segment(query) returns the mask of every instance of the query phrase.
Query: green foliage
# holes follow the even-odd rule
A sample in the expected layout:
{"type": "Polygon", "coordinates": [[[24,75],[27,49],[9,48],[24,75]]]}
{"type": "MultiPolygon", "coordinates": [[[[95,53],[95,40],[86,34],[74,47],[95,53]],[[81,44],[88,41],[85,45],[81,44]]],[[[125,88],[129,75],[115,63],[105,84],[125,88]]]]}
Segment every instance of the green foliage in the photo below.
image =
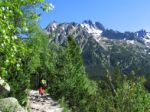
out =
{"type": "Polygon", "coordinates": [[[32,16],[37,17],[37,15],[34,11],[33,9],[37,6],[41,4],[42,7],[44,5],[42,4],[43,0],[1,0],[0,3],[0,52],[0,60],[1,58],[0,67],[0,76],[6,80],[10,86],[11,90],[9,96],[13,96],[17,98],[22,105],[26,105],[27,91],[28,87],[29,89],[30,79],[30,75],[28,71],[28,62],[30,59],[30,49],[28,49],[24,42],[20,39],[17,37],[23,37],[23,35],[26,35],[30,33],[28,32],[33,32],[28,28],[30,27],[29,22],[30,24],[36,20],[36,18],[31,18],[34,17],[32,16]],[[29,18],[33,19],[31,20],[31,22],[29,18]]]}
{"type": "Polygon", "coordinates": [[[58,49],[59,54],[57,58],[56,56],[55,71],[51,74],[49,75],[50,79],[49,86],[49,92],[51,95],[52,96],[58,99],[62,97],[63,97],[68,106],[72,108],[73,111],[87,111],[91,108],[88,102],[88,96],[90,96],[95,95],[97,91],[96,84],[92,81],[91,81],[87,78],[83,64],[80,53],[80,49],[79,48],[75,42],[72,36],[69,36],[68,39],[66,46],[62,49],[58,49]],[[87,103],[87,108],[85,108],[85,106],[87,103]]]}
{"type": "MultiPolygon", "coordinates": [[[[22,105],[26,105],[27,96],[27,92],[31,83],[31,88],[38,88],[41,79],[45,79],[47,82],[47,89],[51,96],[57,99],[61,99],[62,104],[65,108],[67,112],[69,107],[71,111],[80,112],[146,112],[150,112],[150,95],[146,89],[145,91],[144,83],[145,79],[142,77],[137,77],[133,74],[128,76],[122,75],[118,66],[112,75],[109,73],[102,79],[97,83],[89,79],[86,73],[81,56],[80,50],[72,36],[69,36],[65,46],[59,46],[49,41],[49,36],[42,31],[36,23],[36,19],[40,16],[34,12],[34,9],[38,7],[42,7],[42,9],[46,11],[50,10],[54,7],[50,4],[45,4],[43,0],[1,0],[0,3],[0,58],[0,75],[10,86],[10,91],[9,96],[16,97],[22,105]],[[25,37],[30,37],[30,40],[24,41],[17,37],[25,37]]],[[[111,52],[110,60],[114,65],[113,60],[117,59],[119,56],[124,58],[123,63],[130,62],[132,57],[125,57],[124,53],[122,55],[111,52]]],[[[82,57],[87,57],[86,63],[92,63],[93,57],[90,53],[82,57]]],[[[97,59],[92,67],[94,68],[96,64],[100,64],[99,59],[97,59]]],[[[101,49],[97,51],[101,56],[101,49]]],[[[130,53],[125,50],[122,48],[123,52],[130,53]]],[[[99,58],[103,60],[103,56],[99,58]]],[[[116,51],[116,48],[111,49],[116,51]]],[[[99,71],[99,68],[94,69],[99,71]]],[[[91,46],[88,46],[90,50],[91,46]]],[[[105,64],[103,65],[107,68],[105,64]]],[[[135,62],[137,61],[131,60],[135,62]]],[[[92,73],[96,71],[92,71],[92,73]]]]}
{"type": "Polygon", "coordinates": [[[44,4],[43,9],[43,11],[48,11],[46,12],[53,10],[54,6],[51,4],[44,4]]]}
{"type": "Polygon", "coordinates": [[[34,75],[32,80],[32,82],[36,75],[40,74],[42,78],[46,78],[48,86],[48,91],[52,97],[58,99],[62,99],[61,102],[64,107],[68,112],[68,106],[72,111],[81,112],[99,112],[103,111],[110,112],[125,112],[136,111],[140,112],[149,111],[149,98],[150,98],[149,94],[145,89],[143,83],[143,79],[136,77],[133,72],[129,77],[122,75],[118,65],[114,70],[114,74],[110,75],[109,72],[103,80],[99,80],[98,85],[98,89],[96,83],[90,80],[86,75],[79,48],[75,42],[72,36],[69,36],[66,45],[63,47],[48,43],[48,37],[43,35],[38,34],[34,36],[38,38],[32,38],[29,42],[34,50],[32,56],[34,57],[30,64],[34,75]]]}
{"type": "Polygon", "coordinates": [[[48,36],[43,33],[38,27],[35,28],[38,33],[34,34],[31,39],[27,42],[29,47],[32,48],[32,57],[29,63],[29,70],[31,74],[32,72],[31,81],[32,87],[37,87],[36,82],[40,81],[43,78],[47,80],[47,89],[49,94],[54,98],[60,100],[62,105],[65,109],[65,111],[86,112],[129,112],[133,111],[138,112],[149,112],[150,108],[149,109],[150,94],[145,90],[144,86],[144,82],[142,77],[137,77],[133,71],[131,75],[126,76],[121,74],[119,66],[117,66],[112,74],[108,73],[105,77],[97,82],[92,81],[87,77],[82,60],[80,50],[72,36],[69,36],[67,42],[64,47],[56,45],[49,41],[48,36]],[[98,83],[98,87],[97,86],[98,83]]]}
{"type": "Polygon", "coordinates": [[[55,59],[51,59],[53,58],[53,53],[50,48],[51,47],[52,49],[53,45],[49,45],[49,39],[48,35],[46,35],[35,23],[32,28],[31,26],[32,31],[33,30],[35,30],[33,31],[37,33],[32,33],[31,36],[31,37],[27,42],[28,47],[32,49],[32,53],[31,54],[32,56],[30,61],[29,62],[29,70],[32,75],[31,76],[31,81],[32,79],[31,86],[32,88],[37,89],[39,86],[41,80],[43,79],[47,80],[49,75],[53,69],[54,68],[53,61],[55,59]]]}
{"type": "Polygon", "coordinates": [[[63,109],[63,112],[72,112],[72,110],[70,110],[68,106],[65,102],[65,98],[63,96],[59,101],[60,104],[63,109]]]}
{"type": "Polygon", "coordinates": [[[102,101],[103,106],[102,106],[104,111],[115,112],[149,112],[150,110],[149,105],[150,101],[150,95],[147,90],[145,90],[144,84],[143,84],[145,80],[143,77],[137,77],[129,78],[126,76],[121,76],[121,72],[120,74],[118,70],[116,70],[116,79],[113,79],[113,77],[109,75],[105,80],[99,83],[99,85],[102,91],[102,93],[106,93],[101,95],[103,95],[103,103],[102,101]],[[118,86],[117,82],[119,82],[120,85],[118,86]],[[121,77],[123,78],[120,78],[121,77]]]}

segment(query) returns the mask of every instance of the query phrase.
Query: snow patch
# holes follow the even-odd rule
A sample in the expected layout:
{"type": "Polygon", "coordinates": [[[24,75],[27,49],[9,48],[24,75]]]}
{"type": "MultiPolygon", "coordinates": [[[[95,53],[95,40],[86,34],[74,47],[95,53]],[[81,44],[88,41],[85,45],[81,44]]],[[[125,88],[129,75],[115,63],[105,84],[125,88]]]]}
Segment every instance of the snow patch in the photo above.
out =
{"type": "Polygon", "coordinates": [[[102,32],[102,30],[99,30],[99,29],[89,25],[90,24],[82,23],[81,26],[83,28],[85,28],[88,33],[93,35],[96,36],[101,36],[102,32]]]}
{"type": "Polygon", "coordinates": [[[98,36],[93,36],[94,39],[98,42],[102,39],[98,36]]]}
{"type": "Polygon", "coordinates": [[[147,38],[150,39],[150,33],[149,31],[146,35],[147,38]]]}
{"type": "Polygon", "coordinates": [[[127,43],[130,44],[135,44],[135,41],[133,40],[127,40],[127,43]]]}
{"type": "Polygon", "coordinates": [[[57,27],[57,23],[55,22],[53,22],[51,26],[51,30],[54,31],[57,27]]]}
{"type": "Polygon", "coordinates": [[[138,35],[138,32],[137,35],[138,39],[144,43],[145,44],[150,44],[150,32],[146,32],[146,34],[140,35],[142,36],[138,35]]]}
{"type": "Polygon", "coordinates": [[[147,39],[145,38],[143,39],[145,43],[150,43],[150,39],[147,39]]]}

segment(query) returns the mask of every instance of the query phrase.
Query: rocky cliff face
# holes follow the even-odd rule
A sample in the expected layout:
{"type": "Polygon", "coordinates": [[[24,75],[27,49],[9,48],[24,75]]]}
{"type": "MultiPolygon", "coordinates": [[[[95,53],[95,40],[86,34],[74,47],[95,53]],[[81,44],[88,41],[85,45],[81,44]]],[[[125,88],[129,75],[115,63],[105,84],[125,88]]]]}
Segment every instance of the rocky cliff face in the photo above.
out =
{"type": "Polygon", "coordinates": [[[101,23],[97,22],[93,23],[93,22],[89,20],[90,21],[84,21],[81,23],[77,23],[73,22],[69,23],[61,23],[53,22],[48,25],[45,29],[46,32],[51,34],[53,38],[49,40],[52,41],[58,44],[62,45],[64,44],[66,40],[68,35],[74,35],[76,41],[80,47],[82,52],[83,59],[86,67],[87,72],[91,75],[89,76],[96,78],[106,73],[107,69],[111,71],[118,63],[120,65],[122,72],[127,73],[131,72],[131,70],[136,70],[140,75],[143,74],[149,74],[150,72],[148,69],[150,66],[150,60],[149,62],[150,56],[150,33],[145,31],[146,30],[142,30],[135,32],[124,32],[124,33],[110,29],[106,29],[101,23]]]}

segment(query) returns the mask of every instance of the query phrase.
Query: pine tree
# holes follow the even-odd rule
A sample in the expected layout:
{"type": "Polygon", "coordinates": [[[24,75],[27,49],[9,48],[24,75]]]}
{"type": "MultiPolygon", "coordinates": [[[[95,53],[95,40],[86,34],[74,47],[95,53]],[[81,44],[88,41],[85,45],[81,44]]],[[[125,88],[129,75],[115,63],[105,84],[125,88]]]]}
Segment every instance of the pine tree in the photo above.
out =
{"type": "Polygon", "coordinates": [[[61,97],[65,98],[65,101],[67,101],[69,106],[70,107],[74,110],[80,110],[81,108],[86,110],[85,105],[87,105],[89,103],[86,97],[96,93],[96,84],[89,80],[85,72],[85,70],[81,56],[80,48],[79,48],[74,39],[73,36],[69,36],[66,44],[63,48],[58,50],[59,52],[56,62],[55,75],[52,75],[51,73],[51,84],[49,90],[50,94],[52,95],[56,98],[61,97]]]}
{"type": "Polygon", "coordinates": [[[51,48],[49,48],[53,46],[51,45],[49,45],[49,40],[48,35],[43,32],[41,28],[39,28],[39,26],[35,24],[32,28],[31,26],[32,31],[34,31],[34,33],[31,32],[31,37],[27,42],[28,47],[31,48],[32,51],[31,56],[32,54],[30,61],[29,59],[29,64],[28,69],[29,67],[29,72],[31,75],[31,85],[32,89],[37,89],[39,87],[40,83],[41,80],[43,79],[47,80],[49,76],[49,75],[53,69],[53,52],[51,48]]]}
{"type": "Polygon", "coordinates": [[[117,65],[114,69],[114,74],[113,81],[112,81],[115,88],[115,89],[121,87],[122,85],[122,80],[123,82],[122,77],[122,76],[119,65],[117,65]]]}

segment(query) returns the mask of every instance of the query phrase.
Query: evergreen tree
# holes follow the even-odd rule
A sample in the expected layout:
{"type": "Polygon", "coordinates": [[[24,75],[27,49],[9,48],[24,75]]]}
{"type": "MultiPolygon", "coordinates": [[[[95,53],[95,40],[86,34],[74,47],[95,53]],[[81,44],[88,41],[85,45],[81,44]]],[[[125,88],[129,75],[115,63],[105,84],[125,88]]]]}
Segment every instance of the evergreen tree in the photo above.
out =
{"type": "Polygon", "coordinates": [[[96,84],[88,79],[87,75],[86,75],[82,59],[80,50],[72,36],[69,36],[66,44],[64,48],[62,50],[60,47],[59,51],[59,55],[57,59],[56,60],[56,68],[55,75],[51,75],[51,82],[49,90],[50,94],[56,98],[65,98],[65,101],[68,102],[69,107],[70,107],[75,111],[88,110],[89,110],[88,105],[89,103],[87,99],[88,96],[96,94],[97,89],[96,88],[96,84]],[[85,105],[87,105],[87,108],[84,108],[85,105]]]}
{"type": "Polygon", "coordinates": [[[103,97],[102,105],[103,111],[116,112],[129,112],[133,111],[140,112],[146,112],[150,111],[149,104],[150,95],[146,89],[145,90],[144,85],[145,79],[142,77],[133,76],[128,78],[127,76],[122,76],[122,74],[118,71],[120,70],[116,70],[115,72],[117,75],[115,76],[117,80],[113,79],[114,76],[109,75],[104,81],[99,81],[101,82],[99,85],[100,89],[103,94],[101,94],[103,97]],[[120,86],[119,84],[120,82],[120,86]],[[123,77],[120,77],[121,76],[123,77]]]}
{"type": "Polygon", "coordinates": [[[40,81],[43,79],[47,80],[49,75],[53,69],[54,68],[53,63],[53,56],[54,58],[53,54],[54,54],[52,50],[53,44],[50,45],[49,43],[49,39],[48,35],[44,33],[40,27],[36,24],[34,24],[32,28],[31,26],[32,31],[34,31],[34,33],[31,32],[30,36],[31,36],[27,42],[28,47],[31,49],[32,53],[29,55],[31,55],[31,59],[29,60],[29,64],[28,69],[29,67],[29,72],[31,75],[31,88],[34,89],[38,89],[39,85],[40,85],[40,81]]]}
{"type": "MultiPolygon", "coordinates": [[[[119,65],[117,65],[114,69],[114,74],[113,74],[111,79],[113,79],[109,82],[111,82],[112,88],[114,90],[112,90],[114,93],[115,94],[116,89],[122,87],[123,82],[122,84],[123,80],[123,74],[122,76],[121,71],[119,65]]],[[[110,74],[109,73],[109,75],[110,75],[110,74]]]]}

